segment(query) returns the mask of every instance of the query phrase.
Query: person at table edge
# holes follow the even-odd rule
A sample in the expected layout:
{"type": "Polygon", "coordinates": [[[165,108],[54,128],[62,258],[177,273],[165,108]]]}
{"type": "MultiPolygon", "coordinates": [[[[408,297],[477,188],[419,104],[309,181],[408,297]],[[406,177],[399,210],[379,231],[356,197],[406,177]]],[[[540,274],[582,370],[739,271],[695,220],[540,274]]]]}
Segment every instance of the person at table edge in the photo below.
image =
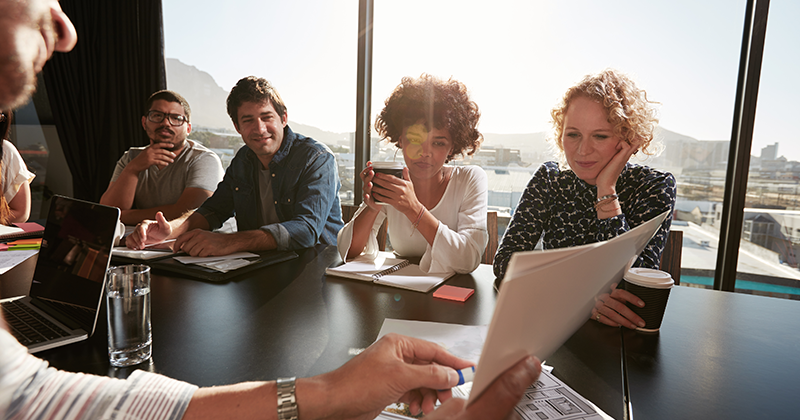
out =
{"type": "Polygon", "coordinates": [[[0,149],[0,224],[7,225],[27,221],[31,211],[31,198],[30,183],[36,175],[29,170],[19,151],[9,140],[10,127],[13,119],[13,111],[0,109],[0,141],[2,145],[0,149]]]}
{"type": "Polygon", "coordinates": [[[162,90],[152,94],[147,100],[141,123],[150,141],[147,147],[133,147],[126,151],[117,163],[109,185],[100,200],[100,204],[118,207],[121,211],[120,220],[127,225],[135,225],[143,220],[154,218],[157,211],[161,211],[167,218],[174,219],[188,211],[197,208],[212,194],[224,173],[220,159],[216,154],[199,143],[186,138],[191,132],[191,108],[185,98],[173,91],[162,90]]]}
{"type": "MultiPolygon", "coordinates": [[[[640,151],[645,155],[653,154],[653,133],[657,123],[656,112],[645,91],[637,87],[631,78],[616,70],[608,69],[588,76],[567,91],[560,102],[551,112],[554,132],[552,138],[560,154],[561,162],[546,162],[534,174],[523,194],[499,247],[494,262],[494,271],[499,281],[504,277],[512,254],[519,251],[533,250],[541,237],[545,249],[569,247],[611,239],[668,210],[669,215],[634,263],[635,267],[659,268],[660,260],[669,231],[676,197],[676,181],[672,174],[628,162],[631,156],[640,151]]],[[[606,325],[631,327],[644,326],[644,321],[626,306],[625,301],[643,308],[643,301],[627,291],[617,289],[597,300],[591,318],[606,325]]]]}
{"type": "Polygon", "coordinates": [[[139,224],[126,240],[126,245],[133,249],[142,249],[145,245],[175,238],[173,250],[181,250],[193,256],[224,255],[239,251],[288,250],[307,248],[318,243],[336,245],[336,234],[343,225],[338,194],[340,185],[335,157],[328,147],[318,141],[293,132],[288,125],[288,110],[277,91],[266,79],[249,76],[239,80],[227,98],[227,111],[245,144],[237,153],[213,195],[196,210],[169,221],[159,212],[154,220],[146,220],[139,224]],[[211,232],[235,214],[238,232],[232,233],[211,232]]]}
{"type": "MultiPolygon", "coordinates": [[[[126,380],[56,370],[32,355],[10,335],[0,314],[0,418],[55,418],[70,419],[125,418],[212,419],[227,418],[290,419],[300,415],[302,419],[345,418],[373,419],[387,404],[396,401],[409,402],[413,411],[430,412],[437,397],[447,401],[426,419],[500,419],[506,417],[541,371],[540,362],[531,356],[524,358],[494,381],[484,394],[467,407],[464,399],[452,398],[448,389],[458,382],[458,374],[452,369],[462,369],[472,364],[447,353],[440,345],[422,340],[391,334],[384,337],[335,371],[309,378],[281,380],[281,387],[274,381],[242,383],[217,387],[201,388],[146,371],[137,370],[126,380]],[[278,401],[287,401],[279,410],[278,401]]],[[[35,86],[35,75],[54,51],[70,51],[77,41],[75,29],[56,0],[0,0],[0,66],[0,109],[12,108],[25,101],[35,86]]]]}
{"type": "Polygon", "coordinates": [[[337,246],[343,259],[350,259],[362,253],[369,256],[377,256],[378,248],[376,234],[385,219],[394,252],[405,257],[421,257],[419,264],[423,272],[446,272],[469,273],[479,266],[488,238],[486,228],[488,187],[486,173],[478,166],[450,166],[444,165],[455,157],[465,154],[472,155],[477,151],[483,138],[477,127],[480,115],[477,104],[469,99],[466,86],[452,79],[446,81],[424,74],[418,78],[404,77],[387,100],[375,123],[376,131],[401,150],[405,163],[402,179],[374,171],[370,162],[360,175],[363,181],[364,200],[353,218],[339,233],[337,246]],[[383,204],[378,204],[373,200],[376,195],[383,204]]]}

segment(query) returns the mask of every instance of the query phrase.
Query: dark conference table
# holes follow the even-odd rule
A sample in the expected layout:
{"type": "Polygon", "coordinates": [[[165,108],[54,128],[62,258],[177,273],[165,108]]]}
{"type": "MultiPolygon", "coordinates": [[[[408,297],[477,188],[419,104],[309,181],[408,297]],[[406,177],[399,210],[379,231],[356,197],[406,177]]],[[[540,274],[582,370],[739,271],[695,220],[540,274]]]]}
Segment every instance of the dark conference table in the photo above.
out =
{"type": "MultiPolygon", "coordinates": [[[[353,280],[325,276],[324,269],[340,260],[335,247],[320,247],[299,251],[299,258],[262,269],[225,283],[213,283],[153,273],[151,280],[153,351],[152,362],[136,366],[201,386],[221,385],[251,380],[267,380],[289,376],[307,377],[336,369],[374,341],[385,319],[389,318],[475,325],[490,323],[496,299],[491,266],[483,265],[472,274],[453,276],[446,284],[474,288],[476,293],[463,303],[432,298],[432,293],[422,293],[353,280]]],[[[620,340],[618,330],[588,323],[547,361],[555,367],[555,374],[610,415],[621,419],[622,410],[620,340]]],[[[125,378],[135,368],[113,368],[108,364],[106,312],[102,310],[95,334],[87,340],[35,354],[59,369],[125,378]]],[[[4,297],[27,292],[35,261],[35,256],[0,278],[0,292],[4,297]]]]}
{"type": "Polygon", "coordinates": [[[652,335],[623,331],[628,386],[633,416],[640,419],[779,419],[800,418],[800,301],[676,286],[671,293],[660,333],[652,335]]]}
{"type": "MultiPolygon", "coordinates": [[[[373,342],[386,318],[478,325],[490,323],[496,298],[491,267],[483,265],[472,274],[454,276],[446,284],[474,288],[476,293],[464,303],[441,300],[422,293],[323,275],[324,269],[339,260],[335,248],[317,247],[299,252],[300,257],[224,283],[212,283],[153,273],[152,286],[153,360],[135,368],[146,369],[202,386],[227,384],[250,380],[266,380],[289,376],[310,376],[336,369],[373,342]]],[[[625,419],[625,378],[634,416],[641,418],[794,418],[800,411],[798,359],[800,355],[800,302],[679,287],[673,290],[661,334],[649,335],[602,326],[592,321],[585,323],[547,362],[562,381],[616,419],[625,419]],[[623,374],[623,356],[626,362],[627,375],[623,374]]],[[[112,369],[107,361],[105,311],[101,312],[96,333],[89,340],[36,354],[59,369],[126,378],[134,368],[112,369]]],[[[17,279],[32,271],[34,257],[0,277],[0,294],[4,297],[22,291],[17,279]]]]}

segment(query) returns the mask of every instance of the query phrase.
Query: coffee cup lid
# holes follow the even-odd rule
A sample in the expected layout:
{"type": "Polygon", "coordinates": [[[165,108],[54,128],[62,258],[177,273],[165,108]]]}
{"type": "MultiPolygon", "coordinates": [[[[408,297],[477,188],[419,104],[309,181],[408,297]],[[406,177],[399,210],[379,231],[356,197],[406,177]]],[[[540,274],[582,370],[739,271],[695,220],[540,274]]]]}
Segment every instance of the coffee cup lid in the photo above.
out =
{"type": "Polygon", "coordinates": [[[673,287],[674,281],[669,273],[655,269],[636,267],[628,270],[624,276],[625,281],[644,287],[663,289],[667,289],[673,287]]]}
{"type": "Polygon", "coordinates": [[[396,162],[382,161],[380,162],[373,162],[372,164],[373,168],[378,169],[402,169],[404,165],[400,162],[396,162]]]}

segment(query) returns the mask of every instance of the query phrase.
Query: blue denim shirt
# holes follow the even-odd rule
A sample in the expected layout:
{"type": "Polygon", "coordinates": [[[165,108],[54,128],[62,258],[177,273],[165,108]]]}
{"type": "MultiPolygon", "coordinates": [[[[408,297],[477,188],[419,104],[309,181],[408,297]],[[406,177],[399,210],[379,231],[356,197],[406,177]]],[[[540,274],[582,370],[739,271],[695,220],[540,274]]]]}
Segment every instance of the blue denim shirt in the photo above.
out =
{"type": "Polygon", "coordinates": [[[197,211],[206,218],[212,231],[218,228],[229,218],[235,215],[238,231],[263,229],[275,238],[278,250],[291,250],[311,247],[318,243],[335,245],[338,231],[343,227],[338,192],[341,186],[334,155],[325,145],[311,138],[296,134],[286,125],[281,147],[274,156],[269,166],[272,177],[273,196],[276,202],[275,207],[280,223],[259,226],[262,202],[259,191],[258,176],[261,164],[255,153],[246,145],[240,148],[214,193],[197,211]]]}

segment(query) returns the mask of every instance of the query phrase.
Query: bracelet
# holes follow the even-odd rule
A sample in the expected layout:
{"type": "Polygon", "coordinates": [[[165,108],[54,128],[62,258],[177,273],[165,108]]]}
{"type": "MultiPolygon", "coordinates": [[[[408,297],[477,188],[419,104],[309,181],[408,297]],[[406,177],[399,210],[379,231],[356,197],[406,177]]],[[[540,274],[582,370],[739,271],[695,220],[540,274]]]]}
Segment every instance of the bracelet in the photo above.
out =
{"type": "Polygon", "coordinates": [[[616,212],[617,210],[621,210],[621,207],[615,204],[613,208],[600,208],[603,206],[599,206],[595,209],[599,212],[601,211],[604,212],[616,212]]]}
{"type": "MultiPolygon", "coordinates": [[[[594,207],[598,211],[613,211],[612,209],[608,209],[604,208],[606,205],[611,204],[617,199],[614,198],[610,198],[603,201],[596,203],[594,207]]],[[[615,205],[615,209],[616,208],[620,207],[615,205]]]]}
{"type": "Polygon", "coordinates": [[[605,195],[596,199],[596,204],[598,204],[604,201],[611,199],[618,199],[618,195],[616,194],[608,194],[610,195],[605,195]]]}
{"type": "Polygon", "coordinates": [[[295,385],[296,377],[289,378],[285,378],[277,379],[277,414],[279,420],[298,420],[298,407],[296,402],[295,385]]]}
{"type": "Polygon", "coordinates": [[[421,220],[423,214],[425,210],[425,206],[423,205],[417,217],[415,222],[411,225],[413,226],[412,231],[410,236],[412,236],[415,231],[416,231],[419,224],[421,220]]]}

